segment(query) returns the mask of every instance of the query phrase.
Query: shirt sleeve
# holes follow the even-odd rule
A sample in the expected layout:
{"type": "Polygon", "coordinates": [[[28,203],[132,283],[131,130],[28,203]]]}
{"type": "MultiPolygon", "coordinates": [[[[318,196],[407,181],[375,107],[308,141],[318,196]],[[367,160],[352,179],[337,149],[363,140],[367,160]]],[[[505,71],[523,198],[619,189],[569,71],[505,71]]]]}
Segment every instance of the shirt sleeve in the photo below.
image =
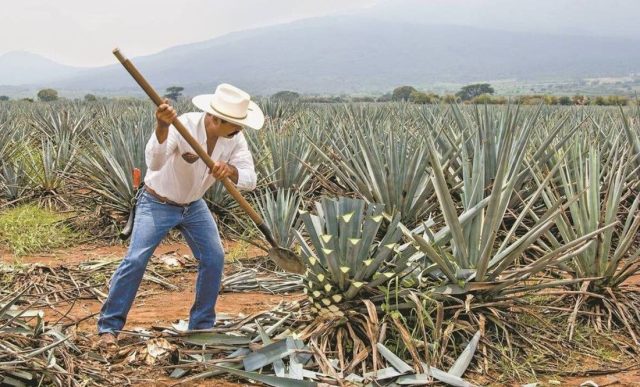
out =
{"type": "MultiPolygon", "coordinates": [[[[159,142],[156,135],[155,130],[152,132],[151,136],[146,145],[145,152],[145,158],[148,169],[152,171],[160,170],[164,165],[171,154],[176,151],[178,143],[179,135],[173,124],[170,124],[167,138],[161,145],[159,142]]],[[[177,118],[180,119],[184,124],[184,114],[177,118]]]]}
{"type": "Polygon", "coordinates": [[[252,190],[256,188],[257,182],[257,177],[255,172],[253,159],[246,140],[242,132],[238,134],[238,142],[234,148],[228,163],[238,168],[238,177],[237,188],[243,190],[252,190]]]}

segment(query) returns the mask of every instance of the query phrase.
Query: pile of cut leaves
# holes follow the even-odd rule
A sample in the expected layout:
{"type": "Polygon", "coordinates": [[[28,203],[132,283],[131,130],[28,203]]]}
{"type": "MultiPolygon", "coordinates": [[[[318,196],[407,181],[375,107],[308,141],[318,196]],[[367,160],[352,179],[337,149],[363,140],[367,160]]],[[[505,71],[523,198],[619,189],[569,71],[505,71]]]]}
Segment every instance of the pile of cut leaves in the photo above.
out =
{"type": "Polygon", "coordinates": [[[205,331],[186,331],[186,322],[182,321],[169,327],[155,326],[151,330],[139,329],[121,332],[121,347],[116,353],[105,353],[95,348],[95,336],[76,331],[75,325],[46,324],[43,310],[31,309],[33,302],[27,302],[24,298],[32,284],[17,292],[3,293],[0,297],[0,379],[1,385],[20,386],[35,384],[67,386],[94,385],[125,385],[150,379],[140,379],[145,373],[133,372],[140,367],[153,367],[164,371],[179,384],[213,376],[227,374],[273,386],[291,386],[338,385],[347,381],[355,385],[375,384],[384,385],[393,382],[404,385],[419,385],[438,380],[454,386],[472,386],[461,377],[471,361],[480,338],[479,332],[473,337],[452,367],[447,372],[424,364],[410,366],[380,342],[364,351],[376,359],[370,369],[364,361],[348,375],[339,372],[341,359],[329,356],[319,348],[315,339],[306,340],[291,327],[309,324],[306,309],[297,302],[282,303],[272,310],[248,316],[219,316],[216,328],[205,331]]]}

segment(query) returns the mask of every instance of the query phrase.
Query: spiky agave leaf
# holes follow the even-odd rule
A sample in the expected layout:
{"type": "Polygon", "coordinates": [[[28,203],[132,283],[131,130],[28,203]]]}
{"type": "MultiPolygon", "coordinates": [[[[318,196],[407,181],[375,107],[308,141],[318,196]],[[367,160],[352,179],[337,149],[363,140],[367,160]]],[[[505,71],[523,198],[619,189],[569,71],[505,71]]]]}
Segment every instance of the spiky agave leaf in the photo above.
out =
{"type": "Polygon", "coordinates": [[[263,112],[270,120],[289,119],[296,115],[302,108],[303,104],[296,100],[286,100],[269,98],[261,99],[259,103],[263,112]]]}
{"type": "Polygon", "coordinates": [[[90,182],[87,188],[94,192],[98,197],[100,203],[111,212],[115,212],[123,215],[129,212],[133,204],[134,190],[132,179],[132,172],[134,168],[140,168],[143,177],[146,172],[146,166],[144,153],[146,144],[154,127],[152,117],[144,114],[135,114],[136,110],[121,116],[108,116],[99,122],[102,130],[90,132],[90,138],[93,146],[81,153],[79,166],[80,172],[84,180],[90,182]]]}
{"type": "Polygon", "coordinates": [[[23,143],[25,138],[23,124],[13,114],[9,114],[9,111],[4,110],[0,112],[0,198],[3,197],[10,201],[14,201],[22,196],[27,187],[26,175],[21,168],[22,165],[16,156],[21,148],[19,145],[23,143]]]}
{"type": "Polygon", "coordinates": [[[216,180],[213,185],[206,191],[203,197],[207,203],[210,209],[218,215],[223,217],[232,212],[238,205],[236,201],[230,195],[222,183],[216,180]]]}
{"type": "MultiPolygon", "coordinates": [[[[495,286],[483,287],[487,293],[498,293],[508,286],[524,279],[544,269],[549,264],[576,254],[589,240],[603,230],[599,229],[583,237],[558,246],[546,255],[526,266],[513,271],[507,272],[526,249],[535,245],[541,235],[551,228],[563,205],[562,201],[554,201],[547,212],[526,227],[524,233],[516,232],[550,180],[555,170],[544,176],[537,190],[528,197],[523,198],[523,209],[509,230],[506,238],[498,244],[503,217],[514,196],[514,187],[518,183],[531,126],[514,124],[518,121],[509,109],[498,125],[490,127],[498,133],[476,133],[464,142],[470,141],[472,145],[472,163],[463,163],[462,205],[465,212],[460,216],[445,176],[444,161],[439,161],[438,152],[430,135],[426,136],[429,149],[429,159],[433,172],[433,183],[447,228],[433,234],[427,226],[424,234],[413,233],[413,238],[428,259],[441,269],[450,284],[459,284],[462,292],[476,288],[471,283],[496,282],[495,286]],[[496,174],[486,172],[483,168],[486,155],[492,153],[485,150],[486,146],[496,147],[496,174]],[[495,136],[495,142],[485,140],[485,135],[495,136]]],[[[463,154],[469,151],[463,148],[463,154]]]]}
{"type": "Polygon", "coordinates": [[[269,121],[264,129],[247,137],[254,154],[258,155],[256,165],[258,173],[270,187],[275,188],[294,189],[303,192],[307,191],[310,180],[321,158],[313,147],[312,142],[321,146],[324,141],[318,134],[311,120],[306,116],[299,116],[295,121],[286,123],[279,121],[269,121]]]}
{"type": "Polygon", "coordinates": [[[77,157],[76,144],[67,139],[52,139],[48,137],[42,137],[34,145],[24,142],[15,155],[13,171],[18,172],[23,172],[27,183],[27,188],[39,195],[42,203],[47,207],[69,206],[61,195],[67,182],[68,177],[75,165],[77,157]]]}
{"type": "Polygon", "coordinates": [[[332,138],[330,150],[316,147],[341,182],[370,202],[384,204],[387,213],[398,212],[402,214],[402,222],[410,227],[417,225],[417,221],[424,218],[433,205],[428,199],[433,193],[433,187],[429,179],[429,172],[427,168],[427,149],[422,140],[406,130],[396,132],[390,128],[380,128],[373,124],[363,126],[363,130],[354,130],[339,126],[336,130],[336,138],[332,138]],[[331,152],[336,152],[337,157],[332,157],[331,152]]]}
{"type": "Polygon", "coordinates": [[[12,160],[7,160],[0,167],[0,197],[3,197],[10,201],[15,201],[22,197],[28,189],[27,186],[26,174],[22,170],[20,164],[12,160]]]}
{"type": "Polygon", "coordinates": [[[620,222],[615,228],[608,229],[592,244],[573,259],[575,271],[573,275],[578,278],[600,278],[591,282],[591,290],[599,292],[606,288],[615,288],[636,272],[639,266],[637,260],[640,255],[640,250],[633,244],[640,226],[640,195],[636,194],[637,183],[630,185],[626,184],[627,176],[633,165],[632,160],[616,140],[611,159],[603,160],[600,150],[593,144],[585,145],[579,142],[568,151],[568,155],[561,160],[556,160],[561,166],[559,179],[545,189],[543,197],[547,206],[561,197],[579,195],[580,199],[572,203],[556,221],[558,232],[557,238],[550,238],[550,245],[555,248],[559,243],[573,240],[593,232],[604,225],[620,222]],[[625,203],[629,198],[633,198],[628,208],[625,203]]]}
{"type": "Polygon", "coordinates": [[[35,111],[31,121],[31,125],[44,136],[52,140],[57,143],[74,143],[80,140],[91,126],[93,122],[85,109],[74,109],[70,106],[66,106],[62,109],[58,109],[50,107],[45,111],[35,111]]]}
{"type": "Polygon", "coordinates": [[[280,188],[275,193],[268,191],[257,197],[256,204],[265,222],[269,227],[272,232],[274,238],[278,245],[290,250],[295,240],[294,231],[300,228],[301,221],[298,216],[298,210],[302,201],[301,197],[297,192],[280,188]]]}

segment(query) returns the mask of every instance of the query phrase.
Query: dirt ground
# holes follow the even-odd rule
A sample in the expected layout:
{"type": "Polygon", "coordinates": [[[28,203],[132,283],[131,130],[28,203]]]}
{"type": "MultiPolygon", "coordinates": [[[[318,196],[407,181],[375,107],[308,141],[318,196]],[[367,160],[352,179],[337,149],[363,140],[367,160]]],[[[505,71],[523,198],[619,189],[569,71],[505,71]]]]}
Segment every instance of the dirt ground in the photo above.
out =
{"type": "MultiPolygon", "coordinates": [[[[137,327],[148,329],[153,326],[169,326],[181,319],[187,319],[195,296],[195,282],[197,273],[188,272],[172,278],[171,282],[185,290],[177,292],[159,288],[140,289],[128,316],[124,330],[132,330],[137,327]]],[[[50,253],[19,257],[22,264],[38,263],[53,266],[75,264],[88,260],[108,258],[122,258],[126,253],[126,246],[92,245],[80,245],[69,248],[56,250],[50,253]]],[[[302,295],[274,295],[258,292],[249,292],[245,293],[221,293],[216,306],[216,314],[247,315],[271,309],[282,301],[298,300],[302,295]]],[[[78,300],[73,303],[59,303],[54,308],[45,308],[45,321],[52,323],[59,321],[66,323],[81,320],[77,330],[91,334],[97,334],[97,318],[102,304],[96,300],[78,300]]],[[[241,252],[244,257],[249,258],[266,254],[254,246],[241,245],[231,241],[223,241],[227,258],[241,252]]],[[[188,246],[182,242],[162,243],[155,251],[155,255],[174,253],[180,255],[192,255],[188,246]]],[[[251,384],[234,382],[219,378],[190,383],[188,385],[205,387],[214,386],[227,387],[250,386],[251,384]]],[[[135,384],[141,386],[168,386],[177,382],[158,372],[147,376],[149,381],[135,384]]],[[[14,263],[14,258],[7,253],[0,250],[1,262],[14,263]]]]}
{"type": "MultiPolygon", "coordinates": [[[[185,273],[172,278],[171,282],[180,286],[183,291],[172,291],[160,288],[141,289],[128,316],[125,331],[138,327],[147,329],[153,326],[167,326],[179,320],[188,318],[190,308],[195,296],[195,283],[196,273],[185,273]]],[[[80,245],[46,254],[21,257],[21,263],[39,263],[51,265],[75,264],[83,261],[108,257],[116,258],[125,256],[127,246],[80,245]]],[[[246,315],[270,309],[282,301],[287,301],[301,298],[301,294],[285,295],[274,295],[257,292],[246,293],[221,293],[216,308],[217,314],[246,315]]],[[[50,322],[62,321],[67,323],[82,320],[78,325],[78,330],[95,335],[97,318],[102,304],[95,300],[79,300],[74,303],[59,303],[55,309],[45,309],[45,319],[50,322]]],[[[640,386],[640,370],[636,369],[607,375],[562,378],[552,377],[541,377],[539,386],[578,386],[587,381],[592,381],[599,386],[640,386]]],[[[222,243],[229,258],[239,254],[247,258],[264,255],[261,250],[253,246],[241,245],[235,242],[226,241],[222,243]]],[[[160,371],[149,370],[146,374],[146,381],[138,382],[138,386],[169,386],[177,381],[169,378],[160,371]]],[[[219,378],[213,378],[185,385],[207,387],[213,386],[226,387],[251,386],[251,384],[219,378]]],[[[177,242],[163,243],[154,254],[159,255],[175,252],[180,255],[191,255],[191,251],[185,243],[177,242]]],[[[0,252],[3,262],[14,262],[9,254],[0,252]]],[[[629,282],[640,283],[640,275],[636,275],[629,282]]]]}

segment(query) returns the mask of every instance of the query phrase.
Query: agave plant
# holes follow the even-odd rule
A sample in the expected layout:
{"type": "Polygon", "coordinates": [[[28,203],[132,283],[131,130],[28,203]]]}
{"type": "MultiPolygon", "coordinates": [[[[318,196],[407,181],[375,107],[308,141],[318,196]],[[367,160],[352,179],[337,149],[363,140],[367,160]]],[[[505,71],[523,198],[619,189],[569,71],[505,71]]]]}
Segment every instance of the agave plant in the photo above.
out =
{"type": "MultiPolygon", "coordinates": [[[[506,211],[515,194],[514,189],[519,180],[531,127],[516,125],[517,120],[512,110],[508,110],[499,125],[486,127],[490,132],[478,132],[463,141],[473,146],[462,148],[463,159],[473,162],[462,162],[462,201],[463,213],[459,216],[452,189],[448,186],[443,165],[451,163],[439,161],[438,151],[430,135],[426,136],[430,164],[433,171],[432,179],[446,226],[435,232],[430,231],[430,223],[411,233],[414,240],[432,264],[425,272],[432,273],[437,269],[444,277],[446,286],[440,290],[462,294],[481,290],[485,297],[521,291],[513,285],[543,271],[549,264],[566,260],[582,251],[589,240],[601,232],[601,228],[557,246],[545,255],[522,267],[512,269],[525,251],[535,246],[540,237],[554,225],[554,219],[567,204],[560,201],[554,201],[546,212],[525,226],[524,221],[526,216],[537,201],[555,171],[550,171],[542,180],[534,193],[522,199],[523,209],[500,241],[501,230],[506,211]],[[488,146],[496,148],[495,175],[484,170],[486,154],[492,154],[483,148],[488,146]],[[496,142],[487,140],[486,135],[495,138],[496,142]]],[[[577,199],[570,198],[569,203],[577,199]]]]}
{"type": "Polygon", "coordinates": [[[603,226],[621,221],[618,227],[609,229],[586,249],[574,258],[575,276],[579,278],[599,278],[592,281],[590,290],[600,293],[606,288],[615,288],[636,272],[640,264],[637,259],[640,255],[640,251],[634,243],[640,224],[640,195],[636,194],[637,182],[629,187],[625,183],[627,174],[630,169],[630,161],[623,152],[619,152],[604,166],[599,151],[592,144],[586,152],[578,145],[570,150],[570,155],[561,160],[560,178],[558,182],[547,187],[543,195],[546,205],[562,196],[580,195],[580,200],[573,202],[556,221],[560,238],[550,241],[555,246],[562,241],[569,241],[590,233],[603,226]],[[626,207],[625,203],[629,198],[633,198],[630,207],[626,207]]]}
{"type": "Polygon", "coordinates": [[[294,100],[290,101],[279,100],[270,98],[266,98],[259,101],[262,110],[267,117],[272,120],[283,119],[288,119],[292,117],[301,110],[302,103],[294,100]]]}
{"type": "Polygon", "coordinates": [[[634,165],[640,167],[640,135],[636,124],[640,122],[640,116],[636,117],[635,123],[636,123],[635,127],[626,116],[621,106],[620,111],[623,124],[624,131],[626,135],[628,140],[633,147],[633,153],[635,156],[631,158],[634,162],[634,165]]]}
{"type": "Polygon", "coordinates": [[[40,111],[34,112],[31,123],[32,127],[38,131],[44,136],[52,140],[57,144],[76,143],[92,125],[93,121],[89,116],[85,109],[73,111],[68,107],[61,110],[55,110],[51,108],[44,112],[40,111]]]}
{"type": "Polygon", "coordinates": [[[402,276],[411,265],[410,261],[417,251],[412,245],[400,250],[400,243],[403,234],[399,227],[400,215],[395,214],[382,237],[378,239],[377,236],[384,219],[384,206],[379,204],[367,204],[364,200],[341,197],[336,200],[325,197],[315,204],[317,216],[303,210],[300,214],[308,239],[298,231],[294,231],[301,246],[302,255],[308,267],[306,275],[306,292],[313,305],[313,311],[323,314],[342,314],[345,306],[345,302],[361,299],[380,292],[377,287],[402,276]]]}
{"type": "Polygon", "coordinates": [[[238,207],[237,202],[229,195],[227,190],[221,182],[217,181],[205,192],[203,198],[207,203],[209,208],[218,216],[224,218],[228,215],[233,214],[233,210],[238,207]]]}
{"type": "Polygon", "coordinates": [[[25,175],[20,169],[20,165],[15,157],[19,148],[17,144],[21,144],[24,132],[13,116],[9,114],[7,110],[0,112],[0,198],[3,197],[10,201],[14,201],[21,197],[26,187],[25,175]]]}
{"type": "Polygon", "coordinates": [[[297,190],[304,192],[309,190],[309,183],[321,159],[310,142],[321,145],[324,141],[312,125],[312,121],[300,118],[292,123],[283,123],[279,121],[269,121],[264,129],[259,133],[247,136],[254,154],[259,157],[256,163],[256,168],[262,180],[273,189],[280,188],[297,190]]]}
{"type": "Polygon", "coordinates": [[[0,165],[9,158],[10,153],[13,148],[13,139],[15,135],[15,130],[14,124],[12,118],[7,111],[2,111],[0,114],[0,165]]]}
{"type": "Polygon", "coordinates": [[[294,232],[300,228],[301,219],[298,216],[298,210],[302,202],[301,196],[295,191],[282,189],[278,189],[275,193],[268,191],[257,198],[256,203],[259,210],[265,222],[269,227],[275,240],[279,246],[287,249],[291,249],[296,239],[294,232]]]}
{"type": "MultiPolygon", "coordinates": [[[[571,265],[562,267],[575,278],[584,280],[575,285],[576,290],[587,292],[577,297],[569,325],[569,338],[573,336],[578,309],[582,307],[592,312],[604,311],[617,322],[624,325],[637,344],[639,331],[635,328],[640,322],[640,318],[630,310],[640,306],[640,298],[622,289],[622,284],[640,269],[640,250],[635,243],[640,225],[640,197],[637,193],[638,184],[635,177],[629,185],[626,180],[633,163],[621,146],[616,147],[610,158],[602,160],[600,150],[592,144],[585,150],[579,141],[558,164],[560,168],[560,179],[546,187],[543,195],[546,206],[563,196],[576,195],[581,199],[570,204],[556,220],[558,235],[549,235],[549,247],[554,248],[560,244],[592,233],[603,225],[614,224],[615,227],[607,229],[594,241],[573,258],[571,265]],[[595,293],[599,297],[591,297],[595,293]]],[[[594,327],[603,326],[599,312],[594,314],[594,327]]]]}
{"type": "Polygon", "coordinates": [[[132,176],[133,168],[140,168],[143,177],[146,172],[146,164],[144,158],[145,147],[154,126],[152,118],[138,109],[120,117],[114,116],[104,117],[100,122],[101,130],[91,131],[89,138],[93,146],[87,149],[83,149],[80,159],[79,168],[83,180],[89,182],[88,188],[96,194],[99,202],[111,216],[123,215],[129,212],[133,205],[134,191],[132,176]]]}
{"type": "Polygon", "coordinates": [[[19,171],[24,172],[28,183],[28,188],[38,194],[42,203],[48,207],[58,207],[61,205],[68,208],[70,206],[64,196],[62,195],[67,182],[66,178],[73,169],[76,161],[77,152],[75,144],[68,142],[58,142],[52,139],[45,137],[40,139],[38,146],[33,146],[26,144],[22,147],[17,156],[17,162],[21,164],[19,171]]]}
{"type": "Polygon", "coordinates": [[[434,209],[433,202],[428,200],[434,193],[427,168],[428,152],[423,140],[405,130],[397,133],[390,128],[382,129],[372,125],[363,127],[363,131],[338,127],[329,149],[317,149],[342,183],[370,202],[384,204],[386,213],[399,212],[402,216],[401,221],[410,227],[415,226],[417,222],[425,217],[428,212],[434,209]]]}
{"type": "Polygon", "coordinates": [[[20,164],[12,160],[6,160],[0,167],[0,196],[5,197],[8,201],[13,202],[32,196],[33,195],[25,195],[28,188],[27,185],[26,175],[22,170],[20,164]]]}

